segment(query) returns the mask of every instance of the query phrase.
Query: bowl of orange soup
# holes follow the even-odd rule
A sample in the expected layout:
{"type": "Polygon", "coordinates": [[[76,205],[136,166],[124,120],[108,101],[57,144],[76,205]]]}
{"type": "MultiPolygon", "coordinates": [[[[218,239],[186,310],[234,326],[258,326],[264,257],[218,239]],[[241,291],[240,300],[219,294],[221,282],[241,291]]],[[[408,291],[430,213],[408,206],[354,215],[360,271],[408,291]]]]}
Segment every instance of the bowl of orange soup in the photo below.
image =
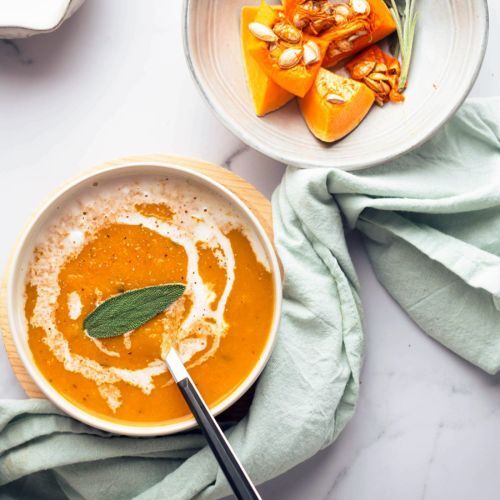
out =
{"type": "Polygon", "coordinates": [[[79,178],[54,196],[42,209],[21,238],[8,279],[7,294],[10,328],[18,353],[29,374],[48,398],[68,414],[85,423],[110,432],[140,436],[169,434],[193,427],[195,423],[163,361],[167,345],[174,345],[213,412],[217,414],[230,406],[254,383],[268,360],[276,337],[281,305],[281,281],[278,263],[272,244],[255,215],[235,194],[205,175],[179,166],[175,162],[115,165],[79,178]],[[83,327],[84,318],[108,298],[129,290],[167,283],[186,284],[185,294],[169,308],[139,328],[118,337],[99,339],[88,336],[83,327]]]}

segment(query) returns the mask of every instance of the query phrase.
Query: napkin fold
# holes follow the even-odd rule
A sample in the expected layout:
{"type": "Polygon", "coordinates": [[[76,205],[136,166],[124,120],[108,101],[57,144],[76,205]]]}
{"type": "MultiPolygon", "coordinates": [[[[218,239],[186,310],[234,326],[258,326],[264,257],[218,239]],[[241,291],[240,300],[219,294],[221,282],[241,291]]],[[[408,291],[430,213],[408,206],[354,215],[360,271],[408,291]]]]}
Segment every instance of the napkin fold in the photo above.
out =
{"type": "MultiPolygon", "coordinates": [[[[227,432],[230,441],[255,482],[268,480],[310,457],[337,438],[353,413],[357,397],[363,349],[362,320],[357,277],[346,246],[344,231],[356,228],[362,233],[367,252],[379,280],[423,330],[454,352],[491,374],[500,370],[500,99],[470,100],[442,130],[425,145],[399,159],[374,168],[350,173],[331,169],[288,169],[273,198],[276,244],[286,273],[283,314],[276,348],[259,381],[250,413],[227,432]]],[[[217,498],[229,492],[229,487],[199,432],[142,440],[111,436],[70,419],[44,400],[0,402],[0,498],[140,498],[199,499],[217,498]]]]}

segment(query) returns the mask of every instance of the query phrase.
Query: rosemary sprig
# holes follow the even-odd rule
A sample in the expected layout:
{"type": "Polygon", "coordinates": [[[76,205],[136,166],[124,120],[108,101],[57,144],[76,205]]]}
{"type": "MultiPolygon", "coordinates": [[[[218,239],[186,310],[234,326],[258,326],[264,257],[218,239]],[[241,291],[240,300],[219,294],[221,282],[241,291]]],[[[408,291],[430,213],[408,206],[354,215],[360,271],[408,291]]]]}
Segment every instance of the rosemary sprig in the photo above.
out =
{"type": "Polygon", "coordinates": [[[397,29],[397,35],[399,43],[399,50],[401,58],[401,73],[399,81],[399,89],[400,93],[406,89],[408,82],[408,77],[413,48],[413,45],[417,20],[417,14],[415,11],[416,0],[406,0],[403,13],[400,11],[395,0],[390,0],[390,11],[396,23],[397,29]]]}

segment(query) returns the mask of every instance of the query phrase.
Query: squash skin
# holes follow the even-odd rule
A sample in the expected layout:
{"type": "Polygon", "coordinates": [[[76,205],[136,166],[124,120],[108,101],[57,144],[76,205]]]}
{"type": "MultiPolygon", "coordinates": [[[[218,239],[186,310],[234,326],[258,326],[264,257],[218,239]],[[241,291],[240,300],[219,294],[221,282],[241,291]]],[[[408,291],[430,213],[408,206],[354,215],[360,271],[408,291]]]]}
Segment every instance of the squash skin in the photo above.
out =
{"type": "MultiPolygon", "coordinates": [[[[320,57],[319,61],[306,67],[301,63],[289,69],[283,69],[279,67],[277,60],[270,55],[267,43],[252,36],[248,44],[248,52],[257,62],[266,75],[270,78],[283,89],[297,96],[302,97],[306,94],[311,87],[322,64],[329,42],[315,37],[308,36],[304,34],[303,41],[312,40],[318,45],[320,52],[320,57]]],[[[262,1],[258,11],[259,22],[271,28],[278,19],[274,9],[263,0],[262,1]]]]}
{"type": "Polygon", "coordinates": [[[344,137],[356,128],[365,117],[373,105],[375,98],[374,93],[363,84],[337,75],[321,67],[315,83],[305,97],[299,100],[300,109],[309,128],[316,138],[324,142],[331,143],[344,137]],[[318,82],[322,79],[333,83],[338,87],[349,85],[354,91],[349,99],[344,104],[333,104],[326,101],[325,93],[321,91],[321,86],[318,82]]]}
{"type": "MultiPolygon", "coordinates": [[[[371,34],[365,35],[353,41],[353,47],[350,51],[335,55],[330,55],[328,49],[322,64],[326,68],[336,65],[341,61],[353,55],[384,38],[396,30],[396,24],[384,0],[368,0],[371,10],[369,17],[371,25],[371,34]]],[[[298,4],[300,0],[283,0],[286,17],[291,20],[298,4]]],[[[321,34],[319,38],[330,42],[335,38],[335,34],[340,28],[334,27],[321,34]]]]}
{"type": "MultiPolygon", "coordinates": [[[[248,28],[249,23],[254,22],[262,22],[257,16],[259,8],[255,6],[243,6],[241,13],[241,36],[244,62],[248,87],[251,95],[256,115],[263,116],[282,107],[296,96],[281,87],[269,78],[249,52],[249,45],[254,37],[250,32],[248,28]]],[[[281,9],[279,6],[275,9],[281,9]]]]}

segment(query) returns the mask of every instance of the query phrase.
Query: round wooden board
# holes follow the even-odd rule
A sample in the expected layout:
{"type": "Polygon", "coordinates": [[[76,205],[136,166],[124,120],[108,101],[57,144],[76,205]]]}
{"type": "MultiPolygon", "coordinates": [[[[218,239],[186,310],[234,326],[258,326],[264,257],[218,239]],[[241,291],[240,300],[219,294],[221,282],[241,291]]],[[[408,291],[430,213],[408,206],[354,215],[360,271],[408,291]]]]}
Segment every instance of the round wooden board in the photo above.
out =
{"type": "MultiPolygon", "coordinates": [[[[273,239],[271,204],[269,200],[252,185],[232,172],[219,166],[197,160],[159,154],[153,155],[142,155],[125,157],[105,163],[90,170],[93,171],[116,165],[128,163],[168,162],[203,173],[223,185],[237,195],[252,211],[264,228],[269,237],[273,239]]],[[[22,387],[28,396],[34,398],[45,398],[45,396],[27,373],[19,357],[13,341],[9,327],[6,298],[7,291],[6,286],[7,279],[10,269],[10,263],[8,263],[5,271],[0,294],[0,327],[2,331],[5,348],[13,370],[22,387]]],[[[230,409],[225,412],[227,421],[240,418],[247,409],[252,396],[252,390],[246,396],[230,409]]],[[[58,193],[68,184],[66,183],[57,190],[58,193]]]]}

